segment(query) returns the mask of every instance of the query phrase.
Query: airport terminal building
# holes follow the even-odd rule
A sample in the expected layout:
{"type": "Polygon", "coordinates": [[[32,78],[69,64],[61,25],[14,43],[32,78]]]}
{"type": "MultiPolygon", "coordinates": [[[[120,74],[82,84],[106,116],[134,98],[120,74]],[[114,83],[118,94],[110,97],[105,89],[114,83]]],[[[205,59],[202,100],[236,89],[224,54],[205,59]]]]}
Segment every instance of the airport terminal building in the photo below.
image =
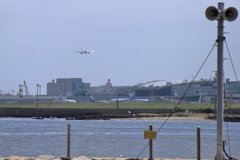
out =
{"type": "MultiPolygon", "coordinates": [[[[104,85],[96,86],[91,86],[90,83],[86,83],[80,78],[57,78],[56,83],[52,79],[52,82],[47,84],[47,96],[55,96],[59,95],[59,90],[63,96],[74,98],[81,97],[86,97],[86,93],[91,93],[95,97],[106,99],[110,99],[114,97],[126,97],[126,90],[128,90],[135,93],[135,97],[142,98],[148,98],[154,101],[158,101],[159,97],[166,96],[171,96],[171,90],[173,90],[180,96],[182,96],[188,88],[188,90],[184,96],[192,97],[197,97],[196,88],[205,96],[211,96],[216,95],[217,85],[217,78],[209,79],[204,79],[196,80],[193,82],[190,80],[168,80],[170,81],[162,80],[157,80],[149,82],[143,83],[139,83],[133,86],[113,86],[109,79],[104,85]]],[[[231,81],[227,78],[223,89],[227,92],[227,97],[232,96],[238,98],[240,94],[240,85],[235,81],[231,81]]]]}
{"type": "MultiPolygon", "coordinates": [[[[180,97],[181,97],[188,88],[186,95],[191,95],[196,93],[196,89],[198,89],[204,95],[209,95],[216,94],[217,84],[217,80],[218,79],[214,78],[212,79],[204,79],[196,80],[192,82],[191,80],[183,80],[163,81],[157,81],[149,82],[145,84],[138,84],[135,89],[138,94],[138,96],[144,96],[152,94],[152,95],[157,96],[169,96],[171,95],[171,91],[172,89],[176,91],[180,97]],[[149,91],[152,90],[151,92],[149,91]]],[[[237,81],[232,81],[231,82],[229,78],[227,78],[225,83],[224,84],[224,90],[229,94],[240,94],[240,83],[239,85],[237,81]]]]}

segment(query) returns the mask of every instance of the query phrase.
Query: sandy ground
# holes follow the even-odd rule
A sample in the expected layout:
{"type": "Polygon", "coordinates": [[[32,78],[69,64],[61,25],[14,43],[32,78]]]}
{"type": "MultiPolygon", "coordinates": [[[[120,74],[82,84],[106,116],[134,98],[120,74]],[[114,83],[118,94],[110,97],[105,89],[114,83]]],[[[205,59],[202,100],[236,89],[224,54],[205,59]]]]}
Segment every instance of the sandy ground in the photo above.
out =
{"type": "MultiPolygon", "coordinates": [[[[168,121],[207,121],[212,122],[215,120],[206,119],[205,117],[207,116],[203,115],[198,115],[200,116],[196,116],[180,117],[177,116],[169,117],[168,121]]],[[[135,117],[131,118],[114,118],[110,120],[135,120],[150,121],[163,121],[167,120],[167,117],[135,117]]]]}

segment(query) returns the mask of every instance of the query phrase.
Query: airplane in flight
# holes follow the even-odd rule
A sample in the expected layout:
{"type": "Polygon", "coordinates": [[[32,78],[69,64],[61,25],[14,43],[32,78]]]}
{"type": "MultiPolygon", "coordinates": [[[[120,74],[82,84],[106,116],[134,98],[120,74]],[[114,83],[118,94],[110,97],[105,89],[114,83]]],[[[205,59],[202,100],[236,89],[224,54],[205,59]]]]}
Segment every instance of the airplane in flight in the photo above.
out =
{"type": "Polygon", "coordinates": [[[99,100],[95,100],[95,98],[89,93],[87,94],[91,102],[100,103],[108,103],[108,101],[103,100],[97,101],[99,100]]]}
{"type": "Polygon", "coordinates": [[[61,97],[61,93],[59,91],[59,98],[60,102],[65,103],[76,103],[76,100],[64,99],[61,97]]]}
{"type": "Polygon", "coordinates": [[[86,55],[91,53],[92,52],[96,52],[94,51],[89,51],[80,49],[82,50],[80,51],[74,51],[81,54],[86,54],[86,55]]]}

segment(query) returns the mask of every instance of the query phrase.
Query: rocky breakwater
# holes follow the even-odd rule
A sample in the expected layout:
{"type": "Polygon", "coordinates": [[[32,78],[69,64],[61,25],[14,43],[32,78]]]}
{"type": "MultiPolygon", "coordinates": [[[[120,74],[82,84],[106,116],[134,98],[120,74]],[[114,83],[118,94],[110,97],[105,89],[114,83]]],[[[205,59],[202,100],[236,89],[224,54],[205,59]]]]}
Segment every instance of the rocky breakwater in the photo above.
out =
{"type": "MultiPolygon", "coordinates": [[[[48,155],[41,155],[37,157],[22,157],[18,156],[4,157],[0,158],[0,160],[148,160],[148,158],[141,158],[137,159],[133,158],[90,158],[82,156],[78,157],[56,157],[48,155]]],[[[178,158],[172,159],[166,159],[158,158],[154,158],[154,160],[183,160],[178,158]]],[[[187,160],[194,160],[192,159],[184,159],[187,160]]]]}
{"type": "Polygon", "coordinates": [[[56,157],[49,155],[39,155],[41,156],[33,157],[24,157],[18,156],[4,157],[0,158],[0,160],[91,160],[93,159],[89,158],[83,156],[71,158],[65,157],[56,157]]]}
{"type": "MultiPolygon", "coordinates": [[[[240,115],[224,115],[224,121],[227,122],[240,122],[240,115]]],[[[207,119],[216,120],[217,119],[217,115],[213,114],[215,115],[209,115],[205,118],[207,119]]]]}
{"type": "MultiPolygon", "coordinates": [[[[73,117],[67,117],[66,120],[110,120],[112,118],[129,118],[134,116],[130,115],[83,115],[85,116],[73,117]]],[[[138,115],[137,117],[139,117],[138,115]]]]}

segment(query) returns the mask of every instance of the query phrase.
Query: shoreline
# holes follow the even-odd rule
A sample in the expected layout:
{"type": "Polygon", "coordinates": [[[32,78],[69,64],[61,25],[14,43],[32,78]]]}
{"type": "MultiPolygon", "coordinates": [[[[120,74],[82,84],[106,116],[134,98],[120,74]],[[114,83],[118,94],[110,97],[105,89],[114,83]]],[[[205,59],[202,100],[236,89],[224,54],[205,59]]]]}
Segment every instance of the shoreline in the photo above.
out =
{"type": "Polygon", "coordinates": [[[122,118],[110,118],[110,120],[129,120],[138,121],[136,120],[145,121],[166,121],[164,120],[170,121],[199,121],[210,122],[214,122],[217,120],[211,119],[207,119],[206,116],[202,115],[203,116],[188,116],[184,117],[176,116],[169,117],[168,120],[167,119],[167,117],[156,117],[158,116],[152,117],[138,117],[122,118]]]}
{"type": "MultiPolygon", "coordinates": [[[[153,116],[149,115],[106,115],[89,115],[77,117],[66,117],[63,119],[68,120],[119,120],[138,121],[183,121],[189,121],[189,122],[193,121],[198,122],[196,121],[212,122],[216,122],[217,118],[215,114],[176,114],[178,115],[173,115],[169,117],[167,116],[169,115],[157,115],[153,116]]],[[[224,115],[224,122],[240,122],[240,115],[224,115]]],[[[48,119],[52,117],[0,117],[1,118],[23,118],[42,119],[48,119]]],[[[58,119],[58,117],[54,117],[54,119],[58,119]]]]}
{"type": "MultiPolygon", "coordinates": [[[[115,158],[111,157],[113,158],[105,157],[107,158],[103,157],[104,158],[96,157],[87,157],[83,156],[75,157],[56,157],[48,155],[39,155],[41,156],[34,157],[30,157],[16,156],[4,157],[0,157],[0,160],[148,160],[148,158],[138,158],[140,159],[132,158],[115,158]]],[[[194,159],[188,159],[172,158],[154,158],[154,160],[196,160],[194,159]]]]}
{"type": "MultiPolygon", "coordinates": [[[[177,116],[166,117],[168,116],[141,116],[131,117],[127,116],[123,117],[124,116],[116,117],[111,117],[105,116],[101,117],[97,116],[92,116],[76,117],[67,117],[62,119],[71,120],[121,120],[138,121],[166,121],[164,120],[170,121],[216,121],[216,119],[210,119],[205,115],[189,115],[181,116],[175,115],[177,116]],[[166,119],[168,118],[168,120],[166,119]]],[[[47,119],[49,118],[37,117],[0,117],[1,118],[23,118],[40,119],[47,119]]]]}

